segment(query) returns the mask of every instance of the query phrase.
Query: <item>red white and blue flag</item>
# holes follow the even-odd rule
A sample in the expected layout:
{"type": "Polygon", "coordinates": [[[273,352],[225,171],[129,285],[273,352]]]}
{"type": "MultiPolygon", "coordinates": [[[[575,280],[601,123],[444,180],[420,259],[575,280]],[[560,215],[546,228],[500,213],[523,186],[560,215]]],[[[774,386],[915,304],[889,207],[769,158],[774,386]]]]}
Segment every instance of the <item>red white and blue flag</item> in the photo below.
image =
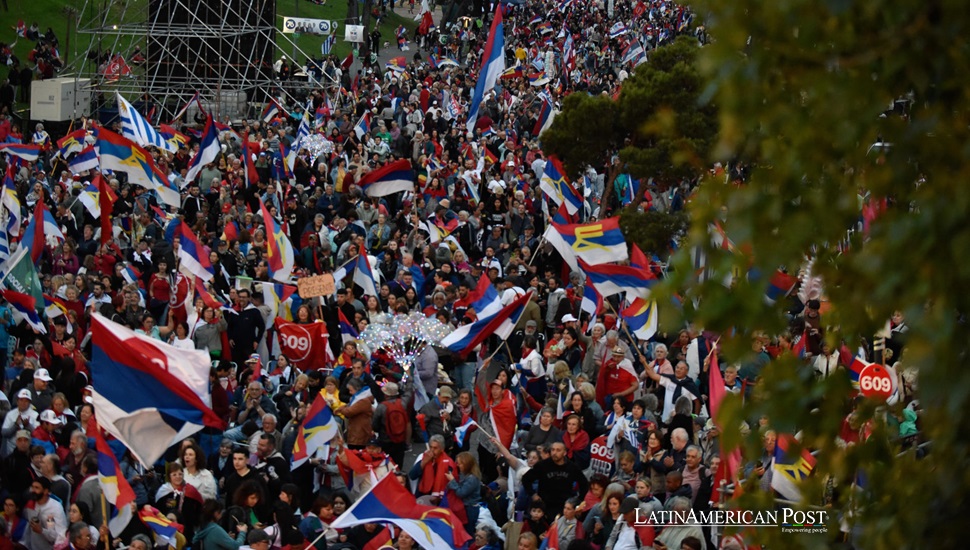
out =
{"type": "Polygon", "coordinates": [[[468,114],[467,127],[468,132],[472,132],[479,115],[480,107],[486,93],[494,88],[499,77],[505,70],[505,42],[502,5],[498,4],[486,44],[476,86],[468,114]]]}
{"type": "Polygon", "coordinates": [[[221,152],[221,147],[219,141],[219,131],[212,117],[208,116],[201,140],[199,151],[192,159],[189,165],[185,181],[189,182],[193,181],[207,164],[214,162],[221,152]]]}
{"type": "Polygon", "coordinates": [[[508,339],[525,308],[533,293],[529,292],[519,297],[508,305],[489,316],[482,316],[472,324],[464,325],[455,330],[441,341],[441,346],[446,348],[459,355],[464,355],[487,338],[493,334],[503,340],[508,339]]]}
{"type": "Polygon", "coordinates": [[[650,271],[629,266],[610,264],[603,264],[591,265],[579,259],[580,266],[599,293],[604,297],[626,292],[628,300],[632,300],[636,297],[649,298],[650,290],[658,281],[650,271]]]}
{"type": "Polygon", "coordinates": [[[225,423],[212,411],[209,384],[210,358],[205,351],[178,349],[148,336],[139,334],[96,313],[92,318],[92,360],[90,364],[93,388],[92,397],[102,427],[129,448],[142,464],[154,464],[173,445],[207,426],[222,430],[225,423]]]}
{"type": "Polygon", "coordinates": [[[178,257],[181,263],[181,269],[204,281],[209,281],[215,274],[214,269],[204,248],[190,227],[180,220],[175,220],[175,231],[174,235],[179,237],[178,257]]]}
{"type": "Polygon", "coordinates": [[[413,495],[391,475],[387,475],[377,482],[348,509],[330,525],[335,529],[343,529],[367,523],[393,523],[409,534],[422,548],[459,548],[464,546],[471,538],[453,512],[445,508],[419,505],[413,495]]]}
{"type": "Polygon", "coordinates": [[[98,471],[98,479],[105,501],[111,505],[110,516],[108,524],[112,536],[119,537],[133,516],[131,504],[135,502],[136,496],[121,470],[116,457],[99,430],[95,430],[95,444],[97,453],[98,471]]]}
{"type": "Polygon", "coordinates": [[[21,243],[29,249],[33,263],[37,264],[46,246],[47,242],[62,243],[65,238],[55,219],[41,199],[36,204],[33,216],[25,229],[21,243]]]}
{"type": "Polygon", "coordinates": [[[264,203],[260,199],[260,209],[266,229],[266,237],[267,247],[266,258],[268,262],[271,276],[278,281],[286,282],[290,279],[294,265],[295,257],[294,249],[288,237],[284,234],[280,225],[272,216],[264,203]]]}
{"type": "Polygon", "coordinates": [[[335,280],[339,282],[352,275],[352,279],[353,283],[359,286],[364,290],[364,294],[368,296],[377,296],[378,283],[371,265],[365,248],[362,245],[359,254],[347,262],[335,271],[333,275],[335,280]]]}
{"type": "Polygon", "coordinates": [[[68,163],[69,168],[73,173],[78,174],[82,172],[98,168],[100,163],[95,149],[93,145],[87,146],[71,159],[68,163]]]}
{"type": "Polygon", "coordinates": [[[338,307],[338,318],[342,342],[345,344],[348,342],[354,342],[359,338],[359,334],[340,309],[338,307]]]}
{"type": "Polygon", "coordinates": [[[27,322],[29,326],[37,332],[45,334],[48,333],[46,327],[36,311],[36,301],[32,296],[11,290],[0,290],[0,293],[11,307],[12,313],[15,319],[27,322]]]}
{"type": "Polygon", "coordinates": [[[479,280],[475,290],[469,292],[465,298],[456,300],[454,307],[457,308],[466,307],[474,310],[477,317],[479,318],[491,316],[502,308],[501,301],[497,291],[491,281],[488,277],[481,277],[479,280]]]}
{"type": "Polygon", "coordinates": [[[72,154],[75,153],[81,152],[85,145],[86,130],[82,128],[69,133],[59,140],[57,141],[58,153],[62,158],[66,158],[72,154]]]}
{"type": "Polygon", "coordinates": [[[152,157],[146,150],[130,140],[118,134],[101,127],[98,132],[97,149],[102,170],[113,170],[126,172],[130,182],[144,187],[158,193],[160,199],[167,204],[177,207],[181,205],[181,199],[179,191],[156,165],[152,157]]]}
{"type": "Polygon", "coordinates": [[[29,162],[33,162],[38,159],[42,149],[42,145],[10,143],[0,144],[0,152],[17,157],[29,162]]]}
{"type": "Polygon", "coordinates": [[[625,240],[619,225],[619,217],[612,217],[597,222],[582,224],[558,225],[551,222],[544,234],[547,242],[551,243],[574,271],[579,271],[578,258],[592,265],[609,263],[627,260],[629,256],[625,240]]]}
{"type": "Polygon", "coordinates": [[[402,159],[387,164],[380,168],[371,171],[361,177],[357,184],[369,197],[379,197],[401,192],[413,191],[415,178],[410,160],[402,159]]]}
{"type": "Polygon", "coordinates": [[[322,393],[318,393],[298,430],[291,458],[291,468],[295,469],[304,463],[316,454],[318,450],[331,441],[338,432],[338,426],[331,410],[322,393]]]}

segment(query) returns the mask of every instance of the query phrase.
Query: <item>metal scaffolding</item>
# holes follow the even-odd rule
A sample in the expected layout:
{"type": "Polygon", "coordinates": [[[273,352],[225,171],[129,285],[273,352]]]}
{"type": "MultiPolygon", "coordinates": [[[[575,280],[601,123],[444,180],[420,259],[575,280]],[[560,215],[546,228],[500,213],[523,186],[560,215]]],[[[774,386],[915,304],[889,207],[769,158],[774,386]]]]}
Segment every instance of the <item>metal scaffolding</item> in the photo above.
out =
{"type": "Polygon", "coordinates": [[[91,79],[93,101],[92,114],[103,107],[114,108],[114,91],[120,93],[132,102],[149,101],[160,109],[158,120],[170,120],[198,91],[203,107],[220,119],[250,117],[264,105],[270,96],[288,96],[294,91],[291,86],[282,89],[273,69],[278,35],[285,41],[279,47],[289,49],[306,59],[310,57],[296,46],[288,35],[276,32],[276,0],[210,0],[205,2],[182,0],[76,0],[76,41],[71,63],[60,75],[91,79]],[[104,68],[119,53],[131,69],[131,74],[117,78],[105,77],[104,68]]]}

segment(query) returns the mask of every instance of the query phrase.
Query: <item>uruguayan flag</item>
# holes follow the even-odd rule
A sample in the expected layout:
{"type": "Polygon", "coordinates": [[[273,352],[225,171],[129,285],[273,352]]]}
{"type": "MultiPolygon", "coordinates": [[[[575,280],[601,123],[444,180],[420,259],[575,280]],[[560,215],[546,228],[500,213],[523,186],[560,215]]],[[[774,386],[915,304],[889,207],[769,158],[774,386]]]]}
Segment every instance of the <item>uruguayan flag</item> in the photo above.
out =
{"type": "Polygon", "coordinates": [[[122,124],[122,134],[142,146],[153,146],[172,153],[178,152],[178,147],[168,141],[155,130],[147,120],[138,113],[121,95],[117,94],[118,109],[122,124]]]}

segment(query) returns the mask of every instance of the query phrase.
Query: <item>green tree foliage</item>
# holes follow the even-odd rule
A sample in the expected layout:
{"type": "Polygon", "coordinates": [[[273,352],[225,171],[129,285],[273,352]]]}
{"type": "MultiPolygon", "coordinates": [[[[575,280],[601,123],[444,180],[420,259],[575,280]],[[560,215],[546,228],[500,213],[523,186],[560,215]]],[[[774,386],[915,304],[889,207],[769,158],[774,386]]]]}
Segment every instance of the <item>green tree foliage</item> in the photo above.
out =
{"type": "MultiPolygon", "coordinates": [[[[691,281],[687,257],[680,258],[679,277],[669,286],[693,285],[693,295],[702,297],[694,320],[711,330],[738,330],[726,349],[732,358],[743,359],[751,335],[762,328],[776,334],[786,324],[779,308],[764,308],[761,298],[766,283],[737,278],[732,286],[722,284],[723,275],[753,266],[768,274],[781,265],[797,271],[807,256],[814,256],[813,272],[821,277],[832,310],[823,317],[830,343],[846,342],[853,349],[885,323],[895,309],[904,312],[910,329],[902,366],[918,371],[922,438],[933,441],[928,454],[918,459],[915,451],[900,448],[890,428],[899,408],[880,409],[868,402],[858,407],[856,424],[871,423],[874,434],[861,444],[842,449],[834,443],[850,405],[847,377],[838,376],[818,383],[795,363],[778,362],[766,369],[754,397],[732,416],[734,421],[767,415],[779,431],[803,430],[803,443],[818,450],[818,469],[804,495],[808,501],[821,501],[826,488],[834,487],[827,537],[794,536],[767,529],[757,532],[776,548],[831,547],[848,512],[856,546],[868,548],[953,548],[964,546],[970,464],[970,371],[965,366],[970,344],[965,314],[970,308],[970,267],[960,259],[970,248],[970,231],[965,221],[970,208],[970,194],[962,192],[968,173],[965,71],[970,57],[966,40],[967,10],[956,2],[822,2],[718,2],[699,0],[695,8],[707,16],[713,44],[702,49],[697,62],[710,83],[703,94],[720,108],[719,157],[741,157],[754,163],[749,180],[743,187],[707,181],[691,204],[692,243],[706,246],[716,275],[701,285],[691,281]],[[865,235],[854,233],[847,252],[835,246],[859,220],[862,197],[890,204],[865,235]],[[719,217],[740,251],[732,253],[710,247],[709,224],[719,217]],[[914,98],[908,115],[879,116],[900,96],[914,98]],[[851,488],[861,468],[866,478],[865,490],[851,488]],[[888,151],[869,148],[877,139],[892,144],[888,151]]],[[[769,505],[767,495],[751,493],[741,503],[769,505]]]]}
{"type": "Polygon", "coordinates": [[[624,209],[620,214],[620,226],[628,243],[635,243],[644,251],[659,255],[662,259],[667,257],[671,241],[686,231],[690,222],[685,212],[681,212],[669,214],[654,211],[640,212],[630,209],[624,209]]]}
{"type": "MultiPolygon", "coordinates": [[[[716,110],[710,102],[700,102],[704,86],[695,61],[699,48],[696,40],[683,36],[669,45],[651,52],[648,61],[638,67],[633,75],[625,81],[619,98],[615,100],[605,95],[592,96],[577,92],[567,97],[551,128],[544,133],[542,139],[545,151],[559,156],[569,174],[578,174],[587,166],[607,167],[603,203],[609,212],[614,201],[612,183],[620,173],[629,173],[645,183],[651,178],[655,184],[666,187],[699,177],[706,167],[706,160],[716,137],[717,125],[716,110]]],[[[633,239],[646,251],[665,255],[672,235],[684,224],[684,218],[658,213],[643,217],[631,212],[624,215],[625,227],[632,229],[633,239]]],[[[642,184],[634,204],[638,203],[648,185],[642,184]]]]}

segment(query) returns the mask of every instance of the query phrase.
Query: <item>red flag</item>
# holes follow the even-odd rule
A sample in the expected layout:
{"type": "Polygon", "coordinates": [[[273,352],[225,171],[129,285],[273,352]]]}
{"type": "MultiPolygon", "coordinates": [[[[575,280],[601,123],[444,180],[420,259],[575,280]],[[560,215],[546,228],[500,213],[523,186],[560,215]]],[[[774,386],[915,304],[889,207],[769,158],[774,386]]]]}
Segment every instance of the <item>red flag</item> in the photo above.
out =
{"type": "Polygon", "coordinates": [[[246,133],[243,140],[242,162],[245,168],[245,177],[247,186],[256,184],[259,180],[258,174],[255,168],[255,164],[252,158],[249,146],[250,145],[248,137],[250,136],[246,133]]]}
{"type": "Polygon", "coordinates": [[[275,323],[282,354],[287,356],[294,365],[301,370],[316,369],[327,364],[328,333],[325,323],[314,323],[303,325],[286,321],[278,316],[275,323]]]}
{"type": "Polygon", "coordinates": [[[113,205],[117,199],[113,191],[103,178],[99,172],[94,180],[93,185],[99,190],[99,206],[102,214],[100,218],[101,230],[101,243],[106,244],[113,238],[112,221],[111,213],[113,212],[113,205]]]}
{"type": "Polygon", "coordinates": [[[131,70],[125,61],[122,55],[118,53],[106,67],[103,74],[107,80],[112,81],[118,80],[122,76],[126,76],[131,74],[131,70]]]}
{"type": "MultiPolygon", "coordinates": [[[[727,393],[724,381],[717,360],[716,346],[712,353],[709,368],[709,380],[710,414],[720,432],[724,431],[724,422],[718,420],[717,415],[721,404],[727,393]]],[[[720,436],[721,446],[720,450],[721,462],[714,478],[713,487],[716,492],[722,480],[728,483],[734,481],[739,470],[741,459],[740,448],[736,447],[728,452],[724,447],[723,436],[720,436]]],[[[736,494],[740,493],[737,489],[741,485],[735,482],[736,494]]],[[[717,498],[716,494],[711,498],[717,498]]]]}
{"type": "Polygon", "coordinates": [[[352,50],[341,64],[341,69],[346,71],[350,68],[354,60],[354,56],[352,50]]]}
{"type": "Polygon", "coordinates": [[[429,33],[432,26],[434,26],[433,16],[432,16],[431,12],[427,11],[423,14],[421,22],[418,28],[418,35],[425,35],[429,33]]]}

